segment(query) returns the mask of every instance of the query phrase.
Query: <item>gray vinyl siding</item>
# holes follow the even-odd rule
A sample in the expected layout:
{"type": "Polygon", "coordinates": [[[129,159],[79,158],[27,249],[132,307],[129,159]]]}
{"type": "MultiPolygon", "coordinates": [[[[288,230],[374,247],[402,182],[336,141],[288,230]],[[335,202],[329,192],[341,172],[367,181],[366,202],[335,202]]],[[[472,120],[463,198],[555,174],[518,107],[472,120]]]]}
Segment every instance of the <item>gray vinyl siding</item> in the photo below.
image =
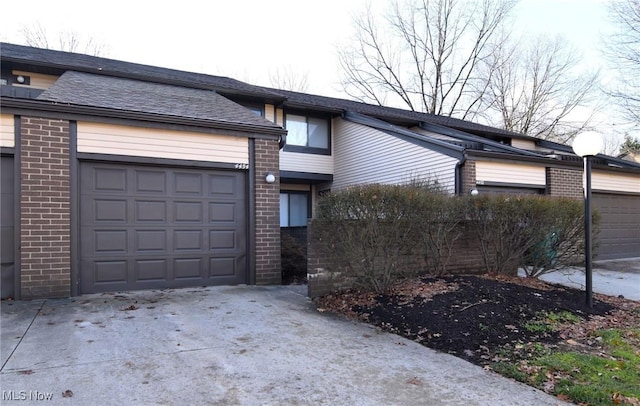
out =
{"type": "Polygon", "coordinates": [[[452,194],[455,190],[455,166],[459,160],[431,150],[426,147],[399,138],[369,127],[341,119],[335,119],[334,124],[335,133],[334,142],[334,181],[331,189],[338,190],[355,184],[378,183],[396,184],[406,182],[415,178],[436,180],[452,194]]]}

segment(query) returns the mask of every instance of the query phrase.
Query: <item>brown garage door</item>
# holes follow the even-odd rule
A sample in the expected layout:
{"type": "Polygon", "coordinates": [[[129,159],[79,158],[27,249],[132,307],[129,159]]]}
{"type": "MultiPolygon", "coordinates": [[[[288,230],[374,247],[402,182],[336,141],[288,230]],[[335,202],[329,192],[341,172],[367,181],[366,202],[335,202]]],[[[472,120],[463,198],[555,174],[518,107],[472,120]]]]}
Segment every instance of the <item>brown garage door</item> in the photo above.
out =
{"type": "Polygon", "coordinates": [[[14,193],[14,160],[12,156],[0,156],[0,253],[1,299],[15,298],[15,277],[14,254],[14,193]]]}
{"type": "Polygon", "coordinates": [[[80,258],[79,287],[80,293],[160,288],[247,283],[247,228],[246,177],[243,172],[159,167],[104,163],[82,162],[80,166],[80,258]]]}
{"type": "Polygon", "coordinates": [[[623,258],[640,257],[640,196],[593,193],[593,206],[600,214],[600,232],[595,240],[595,248],[596,258],[601,260],[623,258]]]}

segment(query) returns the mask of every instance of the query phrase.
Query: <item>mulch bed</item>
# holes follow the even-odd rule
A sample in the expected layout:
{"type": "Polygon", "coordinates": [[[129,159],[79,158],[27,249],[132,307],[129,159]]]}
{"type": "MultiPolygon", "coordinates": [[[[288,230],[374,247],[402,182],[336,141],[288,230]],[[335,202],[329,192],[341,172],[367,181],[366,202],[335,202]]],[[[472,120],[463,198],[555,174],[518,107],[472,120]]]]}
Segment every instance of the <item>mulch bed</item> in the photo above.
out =
{"type": "Polygon", "coordinates": [[[618,327],[625,325],[637,325],[640,320],[640,303],[606,296],[594,295],[594,305],[592,310],[585,305],[585,291],[545,283],[539,280],[490,276],[457,275],[439,278],[422,278],[405,282],[387,294],[378,295],[356,291],[351,291],[326,296],[317,300],[319,311],[330,311],[368,322],[381,328],[419,342],[428,347],[452,354],[478,365],[487,365],[498,359],[505,349],[515,350],[530,342],[560,343],[567,339],[588,341],[590,332],[598,328],[618,327]],[[538,331],[529,325],[546,313],[569,312],[583,321],[570,323],[552,330],[538,331]]]}

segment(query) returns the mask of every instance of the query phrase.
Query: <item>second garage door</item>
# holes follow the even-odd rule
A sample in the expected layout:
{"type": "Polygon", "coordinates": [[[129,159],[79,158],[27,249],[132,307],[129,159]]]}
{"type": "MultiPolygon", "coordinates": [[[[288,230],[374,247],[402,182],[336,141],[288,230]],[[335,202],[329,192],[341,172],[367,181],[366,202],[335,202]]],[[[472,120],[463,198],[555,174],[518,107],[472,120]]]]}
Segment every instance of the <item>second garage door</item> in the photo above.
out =
{"type": "Polygon", "coordinates": [[[595,247],[596,259],[601,260],[636,257],[640,257],[640,196],[634,195],[628,195],[593,193],[593,205],[600,215],[600,231],[596,239],[595,247]]]}
{"type": "Polygon", "coordinates": [[[247,222],[246,177],[245,172],[161,167],[89,162],[81,162],[80,167],[80,253],[79,294],[109,291],[248,283],[247,257],[247,222]]]}

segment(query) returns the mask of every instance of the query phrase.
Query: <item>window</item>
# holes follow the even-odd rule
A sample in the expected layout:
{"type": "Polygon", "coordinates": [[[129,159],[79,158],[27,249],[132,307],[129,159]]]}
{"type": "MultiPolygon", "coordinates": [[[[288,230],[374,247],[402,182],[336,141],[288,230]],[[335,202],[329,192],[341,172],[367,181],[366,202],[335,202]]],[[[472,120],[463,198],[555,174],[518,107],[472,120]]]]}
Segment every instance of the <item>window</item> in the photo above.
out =
{"type": "Polygon", "coordinates": [[[248,109],[252,112],[258,116],[263,117],[264,115],[264,110],[262,107],[256,106],[247,106],[247,110],[248,109]]]}
{"type": "Polygon", "coordinates": [[[265,116],[264,109],[264,105],[260,104],[252,103],[247,103],[237,102],[240,104],[244,107],[258,116],[263,117],[265,116]]]}
{"type": "Polygon", "coordinates": [[[280,194],[280,227],[303,227],[307,225],[307,220],[309,217],[309,193],[305,192],[285,192],[280,194]]]}
{"type": "Polygon", "coordinates": [[[311,153],[320,154],[330,154],[330,119],[292,114],[287,114],[286,117],[287,140],[285,148],[286,151],[311,153]]]}

